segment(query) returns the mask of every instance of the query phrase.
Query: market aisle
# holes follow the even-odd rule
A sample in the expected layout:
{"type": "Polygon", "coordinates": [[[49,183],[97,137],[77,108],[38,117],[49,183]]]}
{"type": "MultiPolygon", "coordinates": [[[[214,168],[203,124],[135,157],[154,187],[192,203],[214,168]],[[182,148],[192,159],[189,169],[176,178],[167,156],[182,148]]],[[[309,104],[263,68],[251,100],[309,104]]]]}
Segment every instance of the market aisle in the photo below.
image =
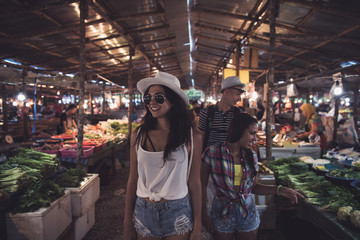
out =
{"type": "MultiPolygon", "coordinates": [[[[122,240],[124,210],[125,200],[125,191],[129,169],[128,161],[123,169],[117,160],[116,165],[116,171],[109,185],[101,185],[100,196],[99,200],[96,202],[95,211],[95,224],[84,238],[84,240],[122,240]]],[[[259,235],[259,239],[264,240],[281,240],[274,231],[269,230],[267,231],[260,231],[259,235]]],[[[205,231],[203,231],[202,240],[212,240],[211,236],[205,231]]]]}
{"type": "MultiPolygon", "coordinates": [[[[95,213],[95,224],[84,238],[84,240],[122,240],[124,210],[125,200],[125,191],[129,169],[129,165],[127,161],[123,169],[117,160],[116,165],[116,171],[109,185],[101,185],[100,199],[96,202],[95,213]]],[[[282,226],[278,226],[278,230],[260,230],[258,236],[258,240],[283,240],[287,239],[291,240],[304,239],[317,239],[328,240],[333,239],[318,233],[320,233],[318,229],[313,226],[298,220],[288,222],[289,218],[286,218],[285,222],[280,220],[282,226]],[[288,237],[284,237],[285,234],[288,237]],[[312,235],[315,238],[311,238],[312,235]]],[[[203,231],[202,240],[212,240],[211,236],[205,231],[203,231]]]]}
{"type": "Polygon", "coordinates": [[[93,240],[106,239],[113,240],[122,239],[123,225],[124,210],[125,200],[125,191],[129,170],[128,163],[123,169],[117,160],[116,162],[116,171],[109,185],[100,185],[100,197],[95,206],[95,224],[92,228],[84,238],[84,240],[93,240]]]}

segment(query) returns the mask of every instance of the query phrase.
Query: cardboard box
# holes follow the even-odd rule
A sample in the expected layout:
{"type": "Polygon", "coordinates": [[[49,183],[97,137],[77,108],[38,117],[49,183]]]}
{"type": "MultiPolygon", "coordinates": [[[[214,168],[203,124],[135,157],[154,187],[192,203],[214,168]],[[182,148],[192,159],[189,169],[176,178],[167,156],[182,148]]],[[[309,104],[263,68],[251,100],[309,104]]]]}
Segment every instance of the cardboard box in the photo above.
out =
{"type": "Polygon", "coordinates": [[[6,218],[7,236],[9,240],[48,240],[57,239],[67,227],[71,224],[72,220],[71,207],[70,195],[70,191],[66,190],[64,195],[52,203],[49,207],[45,208],[41,208],[34,212],[12,214],[7,212],[6,218]]]}
{"type": "Polygon", "coordinates": [[[99,174],[88,174],[89,177],[85,177],[87,178],[82,182],[81,181],[81,186],[77,188],[67,188],[67,190],[69,190],[71,194],[71,202],[72,216],[75,217],[79,217],[84,215],[95,203],[99,198],[100,194],[100,179],[98,175],[99,174]]]}
{"type": "Polygon", "coordinates": [[[95,223],[95,204],[93,204],[82,217],[75,218],[73,222],[74,230],[73,240],[81,240],[93,226],[95,223]]]}

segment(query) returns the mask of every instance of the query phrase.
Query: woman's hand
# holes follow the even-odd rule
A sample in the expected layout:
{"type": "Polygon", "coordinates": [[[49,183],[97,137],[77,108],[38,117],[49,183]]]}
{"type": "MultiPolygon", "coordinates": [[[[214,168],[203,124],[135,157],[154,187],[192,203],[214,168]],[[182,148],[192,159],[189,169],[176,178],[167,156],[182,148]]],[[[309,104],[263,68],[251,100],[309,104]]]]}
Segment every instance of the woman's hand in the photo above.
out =
{"type": "Polygon", "coordinates": [[[206,230],[213,235],[214,233],[214,227],[209,216],[205,213],[204,212],[204,216],[202,220],[202,223],[206,230]]]}
{"type": "Polygon", "coordinates": [[[284,187],[280,187],[279,192],[280,195],[284,197],[289,199],[292,204],[298,204],[298,198],[300,198],[304,199],[305,197],[303,195],[296,191],[290,188],[284,187]]]}

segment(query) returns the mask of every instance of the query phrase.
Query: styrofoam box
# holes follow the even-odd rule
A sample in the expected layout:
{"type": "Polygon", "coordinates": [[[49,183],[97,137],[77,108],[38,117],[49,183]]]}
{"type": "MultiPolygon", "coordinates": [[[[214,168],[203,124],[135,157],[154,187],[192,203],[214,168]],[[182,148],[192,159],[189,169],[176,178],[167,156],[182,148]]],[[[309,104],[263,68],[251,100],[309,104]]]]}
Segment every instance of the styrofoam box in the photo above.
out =
{"type": "Polygon", "coordinates": [[[269,205],[273,203],[274,201],[274,195],[264,195],[252,194],[252,196],[254,200],[256,205],[269,205]]]}
{"type": "Polygon", "coordinates": [[[260,216],[260,224],[259,229],[275,229],[276,225],[276,207],[273,203],[273,205],[256,205],[257,208],[260,216]]]}
{"type": "MultiPolygon", "coordinates": [[[[252,194],[253,199],[254,198],[256,205],[269,205],[273,203],[274,201],[274,195],[264,195],[252,194]]],[[[275,177],[271,174],[260,174],[259,177],[259,183],[266,185],[275,185],[275,177]]]]}
{"type": "Polygon", "coordinates": [[[74,229],[74,235],[73,240],[81,240],[93,226],[95,223],[95,204],[93,204],[83,216],[79,217],[74,219],[73,223],[74,229]]]}
{"type": "Polygon", "coordinates": [[[70,191],[66,190],[64,195],[52,203],[49,207],[45,208],[41,208],[35,212],[21,213],[14,214],[8,213],[6,217],[7,232],[7,236],[9,240],[48,240],[57,239],[66,228],[70,225],[72,221],[71,206],[70,195],[70,191]]]}
{"type": "Polygon", "coordinates": [[[100,179],[98,175],[99,174],[88,174],[89,178],[87,176],[83,182],[81,182],[81,186],[77,188],[67,188],[71,193],[71,200],[72,216],[75,217],[79,217],[84,215],[94,204],[99,198],[100,194],[100,179]]]}
{"type": "MultiPolygon", "coordinates": [[[[305,156],[309,156],[315,159],[319,159],[321,155],[321,151],[319,146],[316,147],[308,147],[290,148],[286,148],[276,147],[272,148],[272,156],[273,156],[275,160],[281,158],[296,157],[305,156]]],[[[265,158],[266,156],[266,148],[264,147],[260,147],[259,149],[259,153],[261,158],[265,158]]]]}

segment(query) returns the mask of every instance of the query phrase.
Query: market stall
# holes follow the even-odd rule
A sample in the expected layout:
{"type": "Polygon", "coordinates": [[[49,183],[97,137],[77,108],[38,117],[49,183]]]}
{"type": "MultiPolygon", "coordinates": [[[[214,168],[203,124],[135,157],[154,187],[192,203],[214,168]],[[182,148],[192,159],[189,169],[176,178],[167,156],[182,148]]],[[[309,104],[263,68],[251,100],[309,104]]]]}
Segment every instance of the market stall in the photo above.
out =
{"type": "Polygon", "coordinates": [[[277,204],[279,210],[295,211],[293,217],[300,218],[310,222],[323,230],[336,239],[359,239],[360,235],[359,212],[360,214],[360,191],[360,187],[358,184],[360,177],[360,169],[354,165],[347,165],[348,161],[358,161],[354,159],[350,160],[339,153],[332,153],[328,159],[314,159],[308,156],[298,157],[287,157],[268,162],[268,165],[274,172],[277,183],[295,189],[303,194],[307,198],[301,201],[297,207],[292,206],[287,202],[282,199],[278,199],[277,204]]]}

